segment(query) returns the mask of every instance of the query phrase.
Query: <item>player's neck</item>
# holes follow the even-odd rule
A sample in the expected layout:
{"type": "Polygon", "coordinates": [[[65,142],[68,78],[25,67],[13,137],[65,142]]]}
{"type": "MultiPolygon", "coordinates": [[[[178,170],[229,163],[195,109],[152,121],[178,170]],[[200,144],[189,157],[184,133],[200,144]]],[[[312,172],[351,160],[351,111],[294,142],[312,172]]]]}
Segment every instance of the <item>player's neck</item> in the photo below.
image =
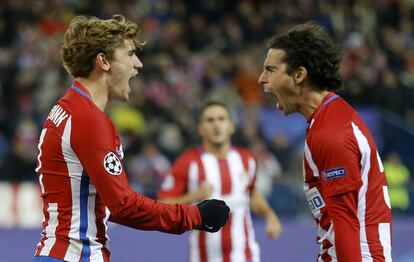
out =
{"type": "Polygon", "coordinates": [[[87,89],[91,96],[93,103],[102,111],[104,111],[106,106],[108,102],[108,93],[104,83],[98,79],[92,78],[94,77],[84,78],[79,77],[75,79],[75,80],[82,84],[82,86],[86,89],[87,89]]]}
{"type": "Polygon", "coordinates": [[[308,91],[304,91],[304,92],[299,103],[299,109],[298,111],[308,119],[322,103],[324,99],[329,92],[330,91],[324,91],[306,90],[308,91]]]}
{"type": "Polygon", "coordinates": [[[230,150],[231,148],[231,143],[227,143],[220,145],[212,145],[214,144],[204,142],[203,145],[205,151],[214,155],[218,158],[224,158],[230,150]]]}

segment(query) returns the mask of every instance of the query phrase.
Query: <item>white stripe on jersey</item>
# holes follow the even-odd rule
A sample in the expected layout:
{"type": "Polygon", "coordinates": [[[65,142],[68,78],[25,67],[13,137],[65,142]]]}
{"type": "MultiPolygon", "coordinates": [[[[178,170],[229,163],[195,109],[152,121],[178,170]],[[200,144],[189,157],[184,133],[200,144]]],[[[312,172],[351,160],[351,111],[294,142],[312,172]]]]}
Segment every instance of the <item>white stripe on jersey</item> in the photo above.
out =
{"type": "Polygon", "coordinates": [[[57,225],[58,227],[58,207],[57,203],[49,203],[48,205],[48,209],[49,219],[48,224],[45,229],[45,235],[46,239],[44,242],[44,246],[40,252],[40,256],[48,256],[56,240],[55,234],[56,230],[57,225]]]}
{"type": "Polygon", "coordinates": [[[196,192],[198,189],[200,185],[199,184],[199,173],[198,166],[196,162],[192,162],[189,167],[188,176],[188,191],[191,192],[196,192]]]}
{"type": "Polygon", "coordinates": [[[230,254],[231,261],[245,261],[244,246],[246,242],[244,228],[244,221],[245,205],[249,203],[245,201],[240,196],[244,196],[245,187],[247,186],[250,174],[246,173],[244,169],[243,163],[241,157],[237,152],[232,150],[227,155],[227,159],[231,181],[231,192],[226,196],[222,198],[229,206],[232,211],[231,218],[231,230],[230,228],[232,250],[230,254]],[[245,177],[237,176],[238,173],[245,177]]]}
{"type": "Polygon", "coordinates": [[[312,171],[314,177],[319,177],[319,174],[318,169],[312,158],[312,156],[309,148],[306,141],[305,140],[305,145],[304,150],[305,154],[305,158],[308,163],[308,164],[312,171]]]}
{"type": "MultiPolygon", "coordinates": [[[[248,204],[249,206],[249,196],[246,192],[246,188],[249,184],[249,183],[253,178],[255,170],[255,165],[251,163],[249,158],[248,172],[245,170],[241,156],[237,151],[233,150],[228,153],[226,161],[227,159],[231,181],[231,192],[226,196],[221,195],[221,199],[225,201],[232,211],[232,212],[240,207],[241,211],[240,216],[244,217],[245,211],[248,204]]],[[[242,222],[243,233],[244,235],[244,225],[242,222]]]]}
{"type": "Polygon", "coordinates": [[[39,140],[38,148],[39,152],[37,159],[38,161],[38,166],[35,170],[35,172],[38,172],[42,166],[41,158],[43,151],[42,153],[42,149],[41,147],[44,141],[44,138],[46,134],[47,129],[45,128],[43,129],[42,129],[39,140]]]}
{"type": "MultiPolygon", "coordinates": [[[[71,118],[70,116],[66,123],[62,138],[62,153],[66,163],[71,184],[72,202],[72,210],[71,225],[69,233],[70,244],[66,254],[65,259],[78,261],[82,252],[83,245],[81,241],[78,241],[81,216],[80,198],[81,182],[82,174],[84,170],[77,156],[72,149],[70,141],[71,137],[71,118]]],[[[95,220],[96,220],[95,211],[95,206],[96,188],[90,182],[89,187],[89,192],[87,206],[87,229],[86,236],[89,240],[90,246],[90,261],[103,261],[102,251],[101,253],[102,244],[96,241],[97,239],[97,230],[95,220]]]]}
{"type": "MultiPolygon", "coordinates": [[[[204,170],[205,177],[205,181],[212,185],[213,191],[210,197],[224,200],[228,204],[232,211],[231,228],[230,232],[231,238],[232,251],[230,255],[231,261],[245,261],[245,250],[246,242],[248,242],[254,262],[259,261],[259,250],[258,245],[254,238],[254,232],[249,212],[249,194],[245,189],[253,179],[256,171],[256,161],[251,157],[247,158],[248,168],[246,171],[241,154],[236,150],[231,150],[227,155],[226,159],[231,181],[231,191],[222,196],[222,180],[220,171],[219,160],[211,153],[201,153],[201,167],[194,161],[189,165],[188,172],[188,192],[194,192],[198,189],[200,181],[200,173],[204,170]],[[247,227],[249,239],[246,241],[245,225],[244,227],[245,219],[247,222],[247,227]]],[[[222,248],[222,231],[215,233],[205,233],[205,244],[207,261],[223,261],[222,248]]],[[[194,231],[190,233],[190,262],[200,262],[199,237],[200,232],[194,231]]]]}
{"type": "Polygon", "coordinates": [[[105,247],[109,249],[109,243],[110,239],[108,235],[107,234],[108,230],[108,226],[107,222],[109,218],[110,214],[110,210],[106,207],[105,208],[105,216],[103,220],[103,222],[105,226],[105,237],[107,241],[106,240],[105,247]]]}
{"type": "Polygon", "coordinates": [[[321,249],[319,257],[320,261],[324,261],[321,259],[322,255],[322,254],[326,253],[331,257],[332,261],[337,261],[336,249],[334,245],[335,241],[335,233],[333,225],[333,223],[331,223],[329,228],[328,231],[324,230],[320,225],[318,222],[318,232],[317,234],[319,238],[318,243],[319,243],[321,247],[324,240],[330,241],[329,242],[333,245],[327,249],[321,249]]]}
{"type": "Polygon", "coordinates": [[[201,156],[201,160],[205,173],[205,181],[212,185],[213,189],[211,196],[211,198],[220,198],[221,194],[221,178],[219,164],[216,157],[212,154],[208,153],[203,153],[201,156]]]}
{"type": "Polygon", "coordinates": [[[91,182],[89,185],[88,208],[88,222],[87,233],[86,235],[89,240],[90,244],[90,261],[103,262],[103,258],[101,250],[103,247],[102,243],[97,242],[97,230],[95,220],[96,220],[95,209],[96,188],[95,187],[91,182]]]}
{"type": "MultiPolygon", "coordinates": [[[[199,245],[199,237],[200,231],[192,231],[190,234],[189,241],[189,245],[190,261],[193,262],[199,262],[200,260],[199,245]]],[[[188,191],[191,192],[196,192],[199,187],[199,171],[198,166],[196,162],[191,162],[188,173],[188,191]]]]}
{"type": "Polygon", "coordinates": [[[391,205],[389,196],[388,187],[389,186],[384,186],[382,187],[383,189],[383,193],[384,201],[388,207],[390,209],[391,209],[391,205]]]}
{"type": "Polygon", "coordinates": [[[79,261],[81,252],[83,246],[81,242],[74,239],[79,239],[80,213],[80,192],[81,178],[83,170],[79,160],[76,155],[73,151],[71,147],[70,141],[71,135],[71,115],[65,125],[64,131],[62,137],[62,153],[67,166],[71,187],[72,208],[71,223],[70,229],[68,235],[70,244],[67,251],[65,256],[65,260],[72,261],[79,261]]]}
{"type": "MultiPolygon", "coordinates": [[[[221,193],[221,179],[219,165],[216,157],[212,154],[204,153],[201,157],[202,164],[205,172],[205,181],[212,185],[213,189],[211,196],[211,198],[216,198],[220,199],[221,193]]],[[[221,244],[221,231],[218,232],[209,234],[205,234],[206,238],[205,240],[207,260],[210,261],[222,261],[221,244]]]]}
{"type": "Polygon", "coordinates": [[[368,174],[371,167],[370,163],[371,151],[369,144],[367,139],[359,128],[356,124],[352,122],[353,131],[361,154],[361,179],[363,183],[359,191],[358,198],[358,206],[357,213],[359,221],[360,227],[360,241],[362,258],[364,262],[368,262],[373,261],[373,259],[369,249],[366,233],[365,215],[366,211],[366,194],[368,187],[368,174]]]}
{"type": "MultiPolygon", "coordinates": [[[[248,165],[249,177],[251,181],[254,177],[256,173],[256,162],[253,158],[249,158],[248,161],[248,165]]],[[[242,161],[241,157],[240,160],[241,161],[242,161]]],[[[238,156],[240,157],[239,153],[238,156]]]]}
{"type": "Polygon", "coordinates": [[[390,223],[379,223],[379,229],[378,227],[380,241],[383,248],[383,253],[385,258],[385,262],[390,262],[392,261],[391,252],[391,240],[390,238],[391,234],[390,223]]]}
{"type": "Polygon", "coordinates": [[[199,242],[199,237],[200,231],[192,231],[189,237],[189,251],[190,255],[189,257],[191,262],[198,262],[200,261],[199,242]]]}
{"type": "Polygon", "coordinates": [[[206,251],[207,261],[221,261],[223,260],[222,253],[222,232],[221,230],[215,233],[206,233],[205,236],[205,241],[206,251]]]}
{"type": "Polygon", "coordinates": [[[245,261],[245,249],[244,249],[246,242],[245,230],[244,226],[245,210],[246,209],[238,208],[234,210],[232,210],[231,216],[232,214],[231,225],[231,229],[230,234],[231,232],[232,247],[232,251],[230,255],[231,259],[231,261],[245,261]]]}
{"type": "Polygon", "coordinates": [[[384,167],[380,156],[377,150],[376,154],[377,152],[377,160],[379,165],[379,169],[382,174],[384,171],[384,167]]]}
{"type": "Polygon", "coordinates": [[[43,174],[39,174],[39,182],[41,190],[41,193],[44,194],[45,193],[43,181],[43,174]]]}

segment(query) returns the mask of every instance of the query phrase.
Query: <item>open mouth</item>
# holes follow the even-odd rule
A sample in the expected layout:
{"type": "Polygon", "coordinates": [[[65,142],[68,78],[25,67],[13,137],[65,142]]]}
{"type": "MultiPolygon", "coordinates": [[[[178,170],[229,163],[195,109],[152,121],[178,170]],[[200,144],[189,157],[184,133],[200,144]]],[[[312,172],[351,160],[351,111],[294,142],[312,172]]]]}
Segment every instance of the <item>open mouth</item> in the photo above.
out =
{"type": "Polygon", "coordinates": [[[138,77],[138,73],[136,73],[134,74],[129,78],[132,79],[138,77]]]}
{"type": "Polygon", "coordinates": [[[280,110],[282,110],[281,104],[280,104],[278,96],[269,89],[265,87],[264,88],[264,92],[266,93],[270,93],[273,97],[274,95],[275,100],[276,108],[280,110]]]}

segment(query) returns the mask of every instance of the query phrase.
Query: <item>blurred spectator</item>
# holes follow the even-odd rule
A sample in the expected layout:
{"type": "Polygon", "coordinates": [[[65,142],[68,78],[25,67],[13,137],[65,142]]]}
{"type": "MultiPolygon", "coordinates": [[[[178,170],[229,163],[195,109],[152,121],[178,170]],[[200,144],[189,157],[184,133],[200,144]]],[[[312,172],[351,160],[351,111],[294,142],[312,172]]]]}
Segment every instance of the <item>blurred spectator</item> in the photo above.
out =
{"type": "Polygon", "coordinates": [[[282,169],[280,164],[278,160],[267,148],[265,143],[260,140],[256,140],[251,143],[250,150],[254,153],[257,158],[258,164],[257,177],[256,186],[257,190],[263,194],[267,199],[270,197],[275,180],[282,178],[282,169]]]}
{"type": "Polygon", "coordinates": [[[4,0],[0,5],[0,179],[17,180],[32,177],[28,174],[29,166],[34,164],[36,156],[31,153],[16,159],[16,147],[21,147],[16,139],[19,122],[31,121],[36,128],[32,129],[35,138],[39,136],[39,125],[72,80],[65,74],[60,62],[60,48],[63,31],[74,14],[82,14],[108,17],[115,13],[122,13],[143,25],[147,44],[139,56],[145,65],[142,76],[133,80],[129,105],[109,112],[119,128],[125,151],[130,151],[134,157],[142,154],[141,140],[145,138],[152,139],[154,144],[171,162],[183,149],[195,145],[197,128],[193,112],[206,98],[224,100],[236,113],[237,132],[234,141],[248,147],[256,139],[264,140],[279,161],[284,171],[290,174],[295,163],[294,153],[305,134],[305,119],[277,117],[272,105],[269,109],[269,99],[256,84],[264,52],[262,45],[266,38],[276,33],[284,32],[293,24],[313,20],[321,24],[344,46],[341,70],[347,89],[341,91],[341,95],[355,106],[372,106],[375,110],[388,111],[395,113],[410,126],[414,126],[414,66],[413,1],[324,1],[280,0],[277,5],[270,1],[259,0],[227,1],[212,0],[190,1],[186,0],[170,1],[131,0],[127,1],[55,1],[4,0]],[[25,164],[17,167],[3,164],[25,157],[25,164]]]}
{"type": "Polygon", "coordinates": [[[37,153],[37,138],[38,130],[32,119],[28,118],[22,118],[19,122],[11,144],[11,153],[5,157],[3,164],[0,171],[0,180],[19,181],[38,179],[35,173],[35,160],[37,153]]]}
{"type": "Polygon", "coordinates": [[[410,181],[410,172],[406,166],[402,162],[399,155],[395,152],[390,152],[384,162],[384,168],[387,179],[388,184],[388,188],[391,204],[393,210],[404,211],[409,207],[410,203],[408,186],[410,181]]]}
{"type": "Polygon", "coordinates": [[[127,162],[127,173],[129,177],[129,181],[132,186],[136,191],[146,195],[154,199],[161,183],[169,171],[171,166],[170,162],[158,149],[152,142],[146,141],[142,147],[142,152],[138,155],[131,157],[127,162]]]}

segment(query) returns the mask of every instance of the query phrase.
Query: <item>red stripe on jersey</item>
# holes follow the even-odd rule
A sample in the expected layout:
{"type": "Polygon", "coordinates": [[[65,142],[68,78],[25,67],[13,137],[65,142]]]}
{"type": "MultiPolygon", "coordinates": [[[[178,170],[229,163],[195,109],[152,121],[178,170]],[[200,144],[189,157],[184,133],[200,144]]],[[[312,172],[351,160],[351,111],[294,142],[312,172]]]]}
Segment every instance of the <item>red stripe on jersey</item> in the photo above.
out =
{"type": "MultiPolygon", "coordinates": [[[[70,181],[70,177],[68,180],[68,173],[67,166],[63,176],[57,176],[52,179],[43,179],[44,186],[46,192],[49,192],[51,196],[47,202],[52,203],[57,203],[57,210],[58,214],[57,218],[58,224],[55,230],[56,241],[51,250],[49,255],[55,257],[60,258],[65,257],[68,248],[70,243],[69,240],[69,233],[71,225],[71,217],[64,214],[72,214],[72,187],[70,181]],[[62,190],[68,192],[67,194],[61,194],[62,190]],[[63,203],[65,203],[63,207],[63,203]]],[[[62,154],[60,161],[65,161],[62,154]]]]}
{"type": "Polygon", "coordinates": [[[244,217],[244,228],[246,241],[245,250],[245,256],[247,261],[253,260],[252,259],[252,254],[249,239],[250,236],[249,233],[248,220],[247,222],[248,216],[248,214],[247,213],[244,217]]]}
{"type": "Polygon", "coordinates": [[[204,231],[199,231],[199,237],[198,242],[199,248],[200,262],[207,262],[207,258],[206,243],[206,232],[204,231]]]}
{"type": "Polygon", "coordinates": [[[108,249],[105,248],[100,251],[102,251],[102,255],[104,262],[110,262],[110,253],[108,249]]]}
{"type": "Polygon", "coordinates": [[[234,149],[240,154],[242,161],[244,169],[248,174],[249,169],[249,165],[248,160],[250,156],[248,151],[242,150],[239,148],[235,147],[234,149]]]}
{"type": "Polygon", "coordinates": [[[321,257],[322,259],[322,261],[327,262],[333,261],[332,260],[332,259],[330,255],[326,252],[324,252],[321,257]]]}
{"type": "MultiPolygon", "coordinates": [[[[106,210],[105,205],[100,196],[100,195],[97,194],[95,200],[95,216],[97,221],[103,221],[106,215],[106,210]]],[[[101,243],[104,247],[102,248],[105,248],[106,238],[105,234],[106,230],[105,228],[105,224],[101,222],[97,222],[96,224],[97,230],[97,242],[101,243]]]]}
{"type": "Polygon", "coordinates": [[[221,182],[221,193],[222,195],[226,195],[231,193],[231,187],[232,187],[231,183],[231,179],[228,162],[227,161],[226,159],[218,159],[219,168],[220,172],[221,182]]]}
{"type": "MultiPolygon", "coordinates": [[[[251,178],[249,162],[249,159],[253,158],[253,157],[250,152],[241,148],[235,147],[232,148],[237,151],[240,154],[244,169],[249,178],[250,183],[248,187],[247,186],[247,190],[251,192],[254,189],[257,171],[258,166],[256,165],[255,171],[254,172],[254,176],[252,180],[251,178]]],[[[255,161],[256,163],[258,162],[256,161],[255,161]]]]}
{"type": "Polygon", "coordinates": [[[221,229],[221,233],[222,251],[223,262],[231,262],[230,257],[232,249],[231,229],[232,219],[232,214],[230,214],[229,218],[225,226],[221,229]]]}
{"type": "Polygon", "coordinates": [[[381,243],[378,229],[378,225],[366,225],[365,228],[366,232],[366,236],[369,244],[369,249],[373,257],[374,261],[378,261],[380,262],[385,261],[383,245],[373,245],[370,243],[381,243]]]}
{"type": "MultiPolygon", "coordinates": [[[[198,242],[199,248],[200,262],[207,262],[206,240],[206,232],[202,231],[200,231],[199,234],[199,240],[198,242]]],[[[197,153],[199,154],[196,154],[195,160],[197,164],[199,173],[199,184],[201,184],[204,180],[205,182],[205,172],[204,167],[202,163],[201,157],[201,153],[197,153]]]]}

